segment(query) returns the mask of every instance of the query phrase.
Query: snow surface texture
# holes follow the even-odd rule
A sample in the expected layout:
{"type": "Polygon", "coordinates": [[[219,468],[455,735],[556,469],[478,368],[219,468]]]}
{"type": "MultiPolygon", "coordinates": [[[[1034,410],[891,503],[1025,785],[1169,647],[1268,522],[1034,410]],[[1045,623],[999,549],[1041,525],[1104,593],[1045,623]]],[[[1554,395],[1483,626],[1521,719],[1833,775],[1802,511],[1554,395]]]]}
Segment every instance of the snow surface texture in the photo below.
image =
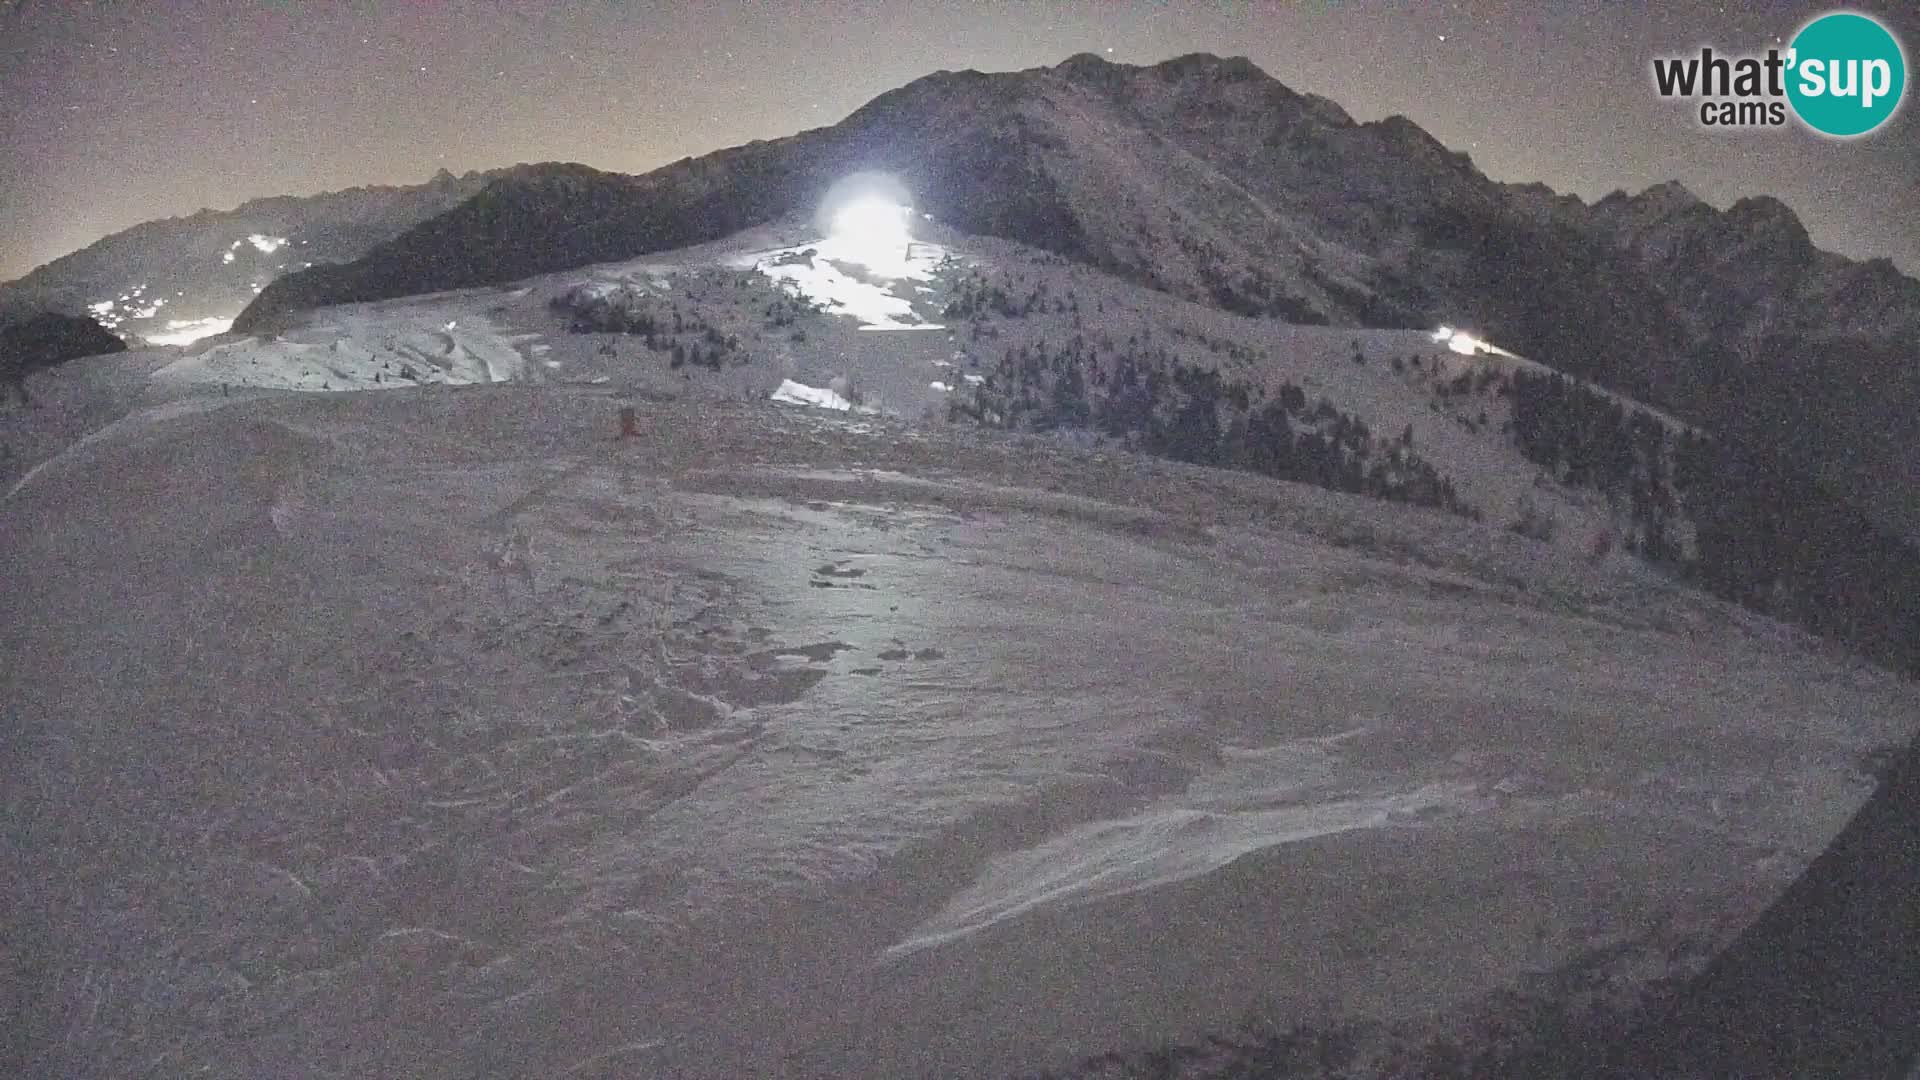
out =
{"type": "Polygon", "coordinates": [[[1674,589],[1630,562],[1596,568],[1490,527],[1244,476],[823,410],[653,401],[607,388],[513,385],[354,395],[280,394],[123,424],[74,449],[0,505],[5,804],[8,901],[27,1075],[363,1076],[996,1076],[1265,1016],[1421,1014],[1657,926],[1721,941],[1802,867],[1867,795],[1861,757],[1912,734],[1915,691],[1772,623],[1674,589]],[[640,411],[639,435],[617,439],[621,406],[640,411]]]}
{"type": "Polygon", "coordinates": [[[297,329],[270,338],[248,337],[196,349],[157,373],[156,379],[287,390],[355,390],[435,383],[463,384],[512,380],[522,373],[526,359],[516,347],[523,340],[503,336],[480,314],[449,318],[440,306],[400,303],[323,309],[297,329]]]}
{"type": "Polygon", "coordinates": [[[914,308],[913,297],[897,295],[900,283],[934,281],[934,270],[949,252],[933,243],[915,242],[902,247],[898,255],[877,258],[869,248],[828,237],[813,244],[748,255],[732,261],[739,268],[749,268],[788,285],[797,294],[821,303],[830,311],[856,318],[863,330],[942,330],[944,326],[924,319],[914,308]]]}

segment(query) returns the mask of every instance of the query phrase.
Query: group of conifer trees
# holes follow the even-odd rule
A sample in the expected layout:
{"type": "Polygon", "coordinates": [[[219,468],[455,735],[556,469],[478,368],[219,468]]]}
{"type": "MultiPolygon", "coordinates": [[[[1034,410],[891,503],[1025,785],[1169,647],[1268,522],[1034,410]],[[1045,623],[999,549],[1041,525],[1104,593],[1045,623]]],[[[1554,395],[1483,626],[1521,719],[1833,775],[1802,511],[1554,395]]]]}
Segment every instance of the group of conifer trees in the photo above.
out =
{"type": "Polygon", "coordinates": [[[999,428],[1034,431],[1081,429],[1098,432],[1148,453],[1192,463],[1237,469],[1377,498],[1439,508],[1477,519],[1480,512],[1460,499],[1451,481],[1413,451],[1410,434],[1384,439],[1325,399],[1310,403],[1301,387],[1286,381],[1274,393],[1130,340],[1124,352],[1105,353],[1077,333],[1061,347],[1034,342],[1008,348],[969,395],[957,395],[951,406],[953,415],[999,428]]]}

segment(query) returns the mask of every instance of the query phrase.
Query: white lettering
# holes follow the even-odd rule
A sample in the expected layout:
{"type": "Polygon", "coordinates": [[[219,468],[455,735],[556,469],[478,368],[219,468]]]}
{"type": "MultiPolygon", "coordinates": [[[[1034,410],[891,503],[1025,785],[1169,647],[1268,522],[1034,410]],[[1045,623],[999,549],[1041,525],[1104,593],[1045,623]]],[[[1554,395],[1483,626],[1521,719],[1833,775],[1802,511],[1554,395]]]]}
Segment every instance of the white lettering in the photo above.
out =
{"type": "Polygon", "coordinates": [[[1825,62],[1814,57],[1800,62],[1799,67],[1803,95],[1811,97],[1823,96],[1827,93],[1824,72],[1825,62]]]}
{"type": "Polygon", "coordinates": [[[1843,98],[1857,94],[1859,82],[1859,60],[1849,59],[1844,61],[1830,61],[1829,90],[1832,96],[1843,98]]]}
{"type": "Polygon", "coordinates": [[[1874,98],[1886,96],[1891,89],[1891,71],[1889,63],[1884,60],[1875,59],[1867,61],[1865,66],[1862,90],[1862,107],[1870,107],[1874,98]]]}

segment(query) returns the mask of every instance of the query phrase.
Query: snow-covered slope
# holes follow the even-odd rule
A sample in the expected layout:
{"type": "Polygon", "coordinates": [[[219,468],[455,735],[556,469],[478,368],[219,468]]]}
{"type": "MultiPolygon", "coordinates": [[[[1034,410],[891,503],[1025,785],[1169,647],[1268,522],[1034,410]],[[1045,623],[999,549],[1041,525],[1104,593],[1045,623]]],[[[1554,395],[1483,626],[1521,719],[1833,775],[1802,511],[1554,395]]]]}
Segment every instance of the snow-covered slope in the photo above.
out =
{"type": "Polygon", "coordinates": [[[453,297],[335,309],[321,313],[290,334],[259,337],[220,335],[182,346],[154,346],[73,361],[26,377],[27,402],[12,401],[0,416],[0,492],[9,491],[83,441],[111,427],[137,427],[181,410],[220,406],[233,398],[268,391],[346,391],[525,379],[528,360],[543,348],[531,341],[541,335],[514,335],[492,326],[484,312],[453,297]]]}
{"type": "Polygon", "coordinates": [[[328,310],[289,334],[223,341],[194,349],[154,373],[156,381],[295,390],[361,390],[388,385],[465,384],[514,380],[522,374],[528,359],[517,346],[539,335],[507,335],[494,328],[483,315],[448,304],[400,302],[362,308],[328,310]]]}
{"type": "MultiPolygon", "coordinates": [[[[1629,537],[1628,509],[1619,498],[1561,484],[1517,452],[1503,385],[1512,371],[1542,368],[1460,332],[1452,341],[1428,332],[1301,326],[1240,316],[1131,284],[1017,244],[960,234],[923,220],[906,259],[871,266],[805,222],[779,223],[700,247],[492,288],[317,310],[272,335],[228,335],[179,350],[149,350],[131,363],[178,355],[156,371],[145,397],[156,401],[196,389],[360,390],[485,381],[578,382],[713,401],[780,400],[938,421],[980,391],[993,392],[1001,359],[1084,341],[1090,353],[1140,355],[1161,369],[1196,365],[1268,396],[1297,385],[1309,408],[1322,401],[1366,425],[1375,454],[1414,453],[1456,486],[1463,504],[1502,526],[1524,515],[1552,523],[1550,541],[1589,554],[1600,537],[1629,537]],[[1006,302],[973,302],[995,289],[1006,302]]],[[[49,455],[45,428],[61,411],[55,406],[15,416],[13,477],[49,455]]],[[[63,375],[41,375],[33,390],[56,402],[63,375]]],[[[1677,420],[1646,410],[1677,432],[1677,420]]]]}
{"type": "Polygon", "coordinates": [[[862,264],[797,222],[698,248],[490,288],[319,311],[280,332],[93,358],[34,376],[35,406],[0,417],[18,483],[0,505],[10,619],[0,621],[12,894],[30,1071],[239,1075],[994,1075],[1212,1031],[1242,1015],[1417,1020],[1598,948],[1625,945],[1657,972],[1719,944],[1814,855],[1864,797],[1877,756],[1912,733],[1912,689],[1767,621],[1683,592],[1635,560],[1569,558],[1616,515],[1603,499],[1547,481],[1514,451],[1493,381],[1528,362],[1425,332],[1287,326],[1181,301],[1010,243],[962,237],[928,222],[900,264],[862,264]],[[999,358],[1080,336],[1270,391],[1290,384],[1416,449],[1488,512],[1484,522],[1144,457],[1087,433],[1007,434],[944,421],[952,400],[994,387],[999,358]],[[1561,515],[1558,548],[1507,532],[1504,501],[1525,496],[1561,515]]]}
{"type": "MultiPolygon", "coordinates": [[[[1552,370],[1453,327],[1448,333],[1299,325],[1238,315],[1120,283],[1104,274],[1002,242],[979,239],[968,244],[972,266],[961,286],[977,296],[992,290],[1008,302],[977,306],[969,318],[956,321],[959,366],[970,372],[993,372],[1001,358],[1082,348],[1100,358],[1093,366],[1111,369],[1114,356],[1153,357],[1161,368],[1177,364],[1204,369],[1276,396],[1287,382],[1302,388],[1309,406],[1324,400],[1371,429],[1375,453],[1383,456],[1399,443],[1452,479],[1466,504],[1500,525],[1510,523],[1525,506],[1556,521],[1555,542],[1587,553],[1602,533],[1624,539],[1632,530],[1623,497],[1558,483],[1553,470],[1531,464],[1516,449],[1508,389],[1515,374],[1552,375],[1552,370]]],[[[1679,419],[1619,395],[1591,386],[1592,393],[1648,418],[1673,436],[1688,429],[1679,419]]]]}
{"type": "Polygon", "coordinates": [[[718,404],[604,386],[508,384],[348,394],[276,393],[118,427],[72,452],[0,505],[3,753],[10,985],[27,988],[12,1024],[24,1075],[994,1076],[1218,1029],[1243,1015],[1420,1017],[1597,947],[1643,942],[1657,972],[1674,942],[1721,942],[1822,846],[1866,794],[1870,753],[1912,734],[1914,690],[1766,621],[1680,591],[1631,562],[1594,567],[1486,524],[1064,442],[758,403],[718,404]],[[637,435],[618,438],[620,408],[637,410],[637,435]]]}

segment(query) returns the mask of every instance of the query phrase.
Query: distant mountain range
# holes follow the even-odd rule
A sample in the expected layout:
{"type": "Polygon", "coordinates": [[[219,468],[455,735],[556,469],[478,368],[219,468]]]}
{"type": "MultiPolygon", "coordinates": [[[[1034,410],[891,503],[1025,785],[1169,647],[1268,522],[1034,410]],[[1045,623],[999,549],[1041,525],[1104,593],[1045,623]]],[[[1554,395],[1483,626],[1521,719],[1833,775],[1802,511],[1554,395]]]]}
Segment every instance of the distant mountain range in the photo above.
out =
{"type": "Polygon", "coordinates": [[[512,169],[452,175],[444,170],[423,185],[371,186],[306,197],[284,196],[256,199],[228,211],[203,210],[192,215],[148,222],[111,235],[0,287],[0,313],[51,311],[91,317],[105,327],[131,338],[177,338],[221,330],[274,278],[312,264],[351,262],[413,225],[454,208],[512,169]]]}

